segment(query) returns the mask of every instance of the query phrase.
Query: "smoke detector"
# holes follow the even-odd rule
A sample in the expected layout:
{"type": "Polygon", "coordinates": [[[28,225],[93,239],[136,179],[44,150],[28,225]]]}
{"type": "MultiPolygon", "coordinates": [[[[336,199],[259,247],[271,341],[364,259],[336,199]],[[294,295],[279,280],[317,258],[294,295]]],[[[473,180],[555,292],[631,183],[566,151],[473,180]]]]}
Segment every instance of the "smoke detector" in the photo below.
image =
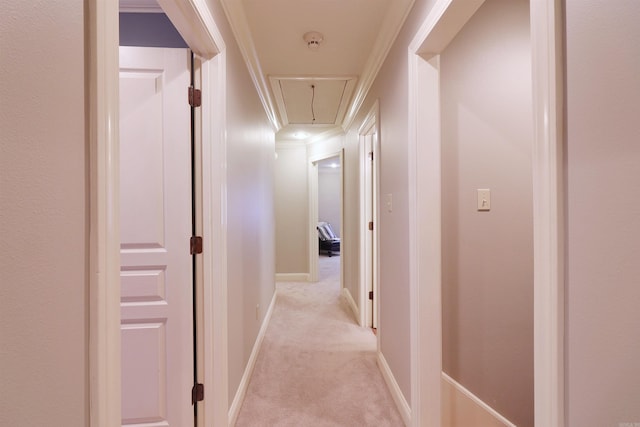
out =
{"type": "Polygon", "coordinates": [[[310,50],[317,50],[324,39],[324,37],[321,33],[314,31],[304,33],[303,38],[307,45],[310,50]]]}

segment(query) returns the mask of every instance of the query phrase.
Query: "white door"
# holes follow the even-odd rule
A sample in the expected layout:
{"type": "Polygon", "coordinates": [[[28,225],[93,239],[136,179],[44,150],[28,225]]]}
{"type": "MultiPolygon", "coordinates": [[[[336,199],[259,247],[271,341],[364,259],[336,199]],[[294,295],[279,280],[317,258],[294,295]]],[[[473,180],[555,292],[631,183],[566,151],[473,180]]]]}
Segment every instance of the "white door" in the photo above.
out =
{"type": "Polygon", "coordinates": [[[191,390],[193,385],[192,271],[189,243],[191,226],[190,112],[186,97],[190,79],[188,49],[141,48],[120,47],[120,180],[121,226],[121,326],[122,348],[122,425],[183,427],[194,424],[191,390]]]}

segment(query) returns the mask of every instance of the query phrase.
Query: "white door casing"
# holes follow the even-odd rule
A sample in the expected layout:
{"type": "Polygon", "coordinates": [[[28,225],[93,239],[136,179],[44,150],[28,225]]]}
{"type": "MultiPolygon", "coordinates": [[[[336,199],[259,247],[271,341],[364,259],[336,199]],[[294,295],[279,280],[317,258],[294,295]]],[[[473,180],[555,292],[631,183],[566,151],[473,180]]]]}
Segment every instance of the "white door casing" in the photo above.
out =
{"type": "Polygon", "coordinates": [[[193,424],[193,408],[191,404],[191,388],[193,384],[192,268],[189,247],[191,223],[190,115],[186,95],[190,74],[188,49],[120,47],[120,126],[121,268],[122,424],[141,426],[185,426],[193,424]]]}
{"type": "Polygon", "coordinates": [[[364,202],[364,217],[362,217],[362,228],[365,242],[364,261],[364,271],[363,273],[365,285],[363,289],[365,298],[365,327],[373,327],[373,311],[374,299],[378,296],[370,297],[368,296],[374,292],[373,285],[374,276],[373,272],[374,252],[374,228],[376,225],[373,216],[373,196],[374,192],[373,179],[373,134],[367,134],[362,137],[364,156],[363,162],[364,182],[363,194],[364,202]]]}
{"type": "MultiPolygon", "coordinates": [[[[335,146],[328,146],[325,150],[308,157],[308,202],[309,224],[308,228],[309,258],[309,282],[318,282],[318,269],[319,249],[317,225],[319,220],[318,213],[318,162],[333,157],[339,157],[341,166],[340,179],[340,186],[341,190],[340,199],[340,217],[342,228],[344,225],[344,156],[343,150],[340,146],[339,150],[334,152],[335,146]]],[[[344,289],[344,269],[343,258],[341,255],[340,260],[341,271],[340,275],[341,289],[344,289]]],[[[341,233],[341,253],[344,252],[346,237],[346,233],[344,229],[341,233]]]]}
{"type": "Polygon", "coordinates": [[[360,183],[360,216],[361,220],[360,243],[360,296],[359,300],[361,317],[360,322],[362,326],[378,328],[379,289],[378,274],[378,259],[379,207],[378,194],[379,130],[378,115],[379,105],[377,100],[359,128],[360,183]],[[369,222],[373,222],[373,230],[369,230],[369,222]],[[369,292],[373,292],[373,299],[369,300],[369,292]]]}

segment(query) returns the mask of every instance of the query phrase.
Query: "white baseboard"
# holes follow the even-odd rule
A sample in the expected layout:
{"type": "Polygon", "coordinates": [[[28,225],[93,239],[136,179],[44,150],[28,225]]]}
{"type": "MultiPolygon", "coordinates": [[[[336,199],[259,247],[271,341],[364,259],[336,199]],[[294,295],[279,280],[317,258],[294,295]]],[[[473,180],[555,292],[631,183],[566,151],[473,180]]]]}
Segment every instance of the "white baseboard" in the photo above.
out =
{"type": "Polygon", "coordinates": [[[357,323],[360,323],[360,317],[359,310],[348,288],[344,288],[343,287],[342,292],[355,317],[357,323]]]}
{"type": "Polygon", "coordinates": [[[382,353],[378,351],[377,356],[377,362],[380,370],[399,411],[406,427],[411,425],[411,409],[393,375],[382,353]]]}
{"type": "Polygon", "coordinates": [[[229,409],[229,413],[228,417],[229,421],[229,426],[235,426],[239,412],[245,397],[250,379],[254,369],[258,354],[266,332],[269,322],[271,318],[277,297],[277,290],[274,294],[269,307],[263,321],[255,342],[253,348],[243,375],[232,403],[229,409]]]}
{"type": "Polygon", "coordinates": [[[442,419],[442,425],[449,427],[465,427],[469,426],[498,427],[516,427],[516,426],[460,384],[443,372],[442,375],[442,400],[443,404],[442,419]]]}
{"type": "Polygon", "coordinates": [[[308,273],[277,273],[275,277],[276,282],[309,282],[310,276],[308,273]]]}

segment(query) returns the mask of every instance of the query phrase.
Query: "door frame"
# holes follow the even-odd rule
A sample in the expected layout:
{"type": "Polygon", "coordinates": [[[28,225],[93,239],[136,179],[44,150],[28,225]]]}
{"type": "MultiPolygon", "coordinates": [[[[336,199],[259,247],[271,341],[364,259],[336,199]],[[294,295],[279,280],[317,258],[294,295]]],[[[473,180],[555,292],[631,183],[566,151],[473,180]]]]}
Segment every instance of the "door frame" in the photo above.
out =
{"type": "Polygon", "coordinates": [[[360,267],[360,293],[359,297],[360,325],[364,327],[377,327],[377,318],[379,311],[379,252],[378,248],[379,236],[379,196],[378,192],[379,186],[379,147],[380,141],[379,100],[376,100],[358,130],[359,146],[359,164],[360,170],[359,177],[360,199],[359,231],[360,241],[359,259],[360,267]],[[365,137],[375,135],[372,141],[373,160],[371,168],[372,201],[372,220],[374,224],[371,241],[367,240],[367,231],[366,216],[367,210],[365,193],[367,186],[365,172],[368,155],[365,145],[365,137]],[[366,259],[370,244],[372,257],[371,274],[371,290],[375,296],[371,305],[368,298],[369,284],[367,280],[367,263],[366,259]]]}
{"type": "MultiPolygon", "coordinates": [[[[439,55],[485,0],[438,0],[419,27],[408,49],[409,89],[409,160],[410,253],[412,413],[412,426],[439,427],[441,420],[442,343],[441,292],[440,144],[439,55]],[[420,102],[426,93],[432,94],[431,102],[420,102]],[[425,120],[425,113],[432,120],[425,120]]],[[[564,423],[564,245],[563,86],[563,61],[562,0],[530,0],[530,14],[532,57],[534,146],[533,151],[534,289],[534,395],[535,426],[540,427],[562,427],[564,423]]]]}
{"type": "MultiPolygon", "coordinates": [[[[119,158],[119,58],[119,5],[117,1],[89,0],[87,20],[89,51],[87,64],[89,127],[89,216],[90,226],[89,249],[89,421],[91,427],[112,427],[121,423],[121,400],[120,290],[119,158]]],[[[224,156],[226,152],[225,112],[226,60],[224,41],[206,4],[197,0],[159,0],[159,4],[195,54],[201,58],[203,104],[199,122],[200,141],[215,142],[202,145],[202,208],[204,249],[201,291],[203,296],[198,328],[203,335],[204,364],[199,371],[208,385],[207,394],[216,398],[201,402],[199,424],[227,425],[228,421],[226,290],[226,216],[226,184],[224,172],[224,156]],[[212,92],[216,94],[215,99],[207,97],[212,92]]]]}
{"type": "Polygon", "coordinates": [[[316,228],[319,220],[318,205],[318,162],[329,158],[336,157],[340,158],[340,211],[341,231],[340,236],[341,240],[340,245],[340,289],[342,290],[344,286],[344,266],[343,257],[345,240],[344,223],[344,149],[341,148],[337,151],[332,151],[308,157],[308,175],[309,237],[309,282],[318,282],[318,261],[319,253],[318,232],[316,228]]]}

